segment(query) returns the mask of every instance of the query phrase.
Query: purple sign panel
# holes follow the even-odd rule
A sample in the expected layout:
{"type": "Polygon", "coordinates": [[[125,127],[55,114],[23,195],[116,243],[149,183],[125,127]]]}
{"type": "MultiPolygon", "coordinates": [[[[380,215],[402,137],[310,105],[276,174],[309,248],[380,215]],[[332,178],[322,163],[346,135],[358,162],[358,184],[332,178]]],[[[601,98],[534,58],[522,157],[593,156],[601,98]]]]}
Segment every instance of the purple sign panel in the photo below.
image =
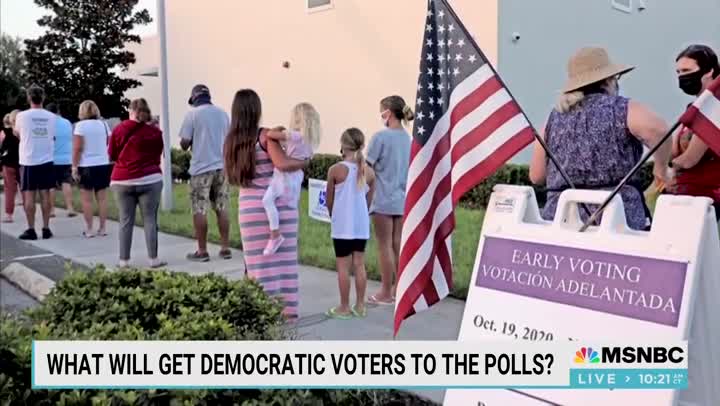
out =
{"type": "Polygon", "coordinates": [[[687,272],[687,263],[662,260],[520,241],[488,237],[485,240],[477,276],[476,286],[631,318],[677,327],[687,272]]]}

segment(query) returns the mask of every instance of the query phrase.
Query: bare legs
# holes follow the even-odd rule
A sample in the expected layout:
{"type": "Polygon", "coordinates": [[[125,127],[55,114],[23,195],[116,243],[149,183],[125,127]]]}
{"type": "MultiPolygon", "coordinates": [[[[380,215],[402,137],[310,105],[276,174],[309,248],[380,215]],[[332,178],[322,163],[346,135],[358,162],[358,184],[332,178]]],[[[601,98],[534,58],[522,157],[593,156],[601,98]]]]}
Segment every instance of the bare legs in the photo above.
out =
{"type": "Polygon", "coordinates": [[[336,258],[336,263],[338,278],[338,286],[340,294],[340,306],[335,308],[335,313],[341,315],[350,315],[353,309],[350,308],[350,267],[354,268],[354,272],[356,293],[356,302],[354,309],[359,315],[365,312],[365,299],[367,283],[367,277],[364,260],[364,253],[360,252],[355,252],[350,256],[340,258],[336,258]]]}
{"type": "Polygon", "coordinates": [[[392,302],[394,295],[394,279],[397,274],[400,245],[402,218],[378,214],[372,216],[378,246],[379,262],[381,274],[381,290],[373,296],[373,301],[380,302],[392,302]]]}
{"type": "Polygon", "coordinates": [[[85,233],[89,235],[92,233],[93,227],[93,218],[94,214],[93,203],[93,196],[98,206],[99,223],[98,234],[105,235],[106,231],[107,207],[107,190],[103,189],[96,191],[81,189],[81,199],[83,216],[85,223],[85,233]]]}

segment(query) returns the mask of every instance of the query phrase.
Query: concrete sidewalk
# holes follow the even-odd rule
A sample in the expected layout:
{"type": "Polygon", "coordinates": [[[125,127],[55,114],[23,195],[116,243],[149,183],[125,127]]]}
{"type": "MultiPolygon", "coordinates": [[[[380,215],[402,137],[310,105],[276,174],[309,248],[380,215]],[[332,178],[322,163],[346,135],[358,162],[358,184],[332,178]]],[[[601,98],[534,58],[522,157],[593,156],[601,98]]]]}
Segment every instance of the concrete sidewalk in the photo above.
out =
{"type": "MultiPolygon", "coordinates": [[[[328,308],[337,305],[338,297],[336,273],[310,266],[300,266],[300,319],[298,323],[298,332],[301,339],[318,340],[392,340],[393,307],[385,306],[370,308],[366,319],[355,319],[347,321],[329,319],[324,314],[328,308]]],[[[56,237],[49,240],[40,240],[29,242],[35,246],[89,267],[101,264],[112,269],[117,262],[118,243],[117,238],[118,222],[108,221],[107,228],[108,236],[86,239],[81,236],[82,222],[80,217],[68,218],[66,212],[58,207],[56,211],[57,217],[51,220],[51,228],[56,237]]],[[[207,263],[193,263],[186,260],[184,255],[197,249],[194,240],[164,233],[159,234],[159,256],[168,262],[167,268],[173,271],[195,274],[215,273],[231,279],[244,278],[244,264],[241,251],[233,250],[233,260],[223,260],[216,257],[220,247],[210,243],[208,247],[213,259],[207,263]]],[[[465,302],[452,299],[447,299],[430,310],[414,316],[405,322],[398,338],[406,340],[456,340],[465,302]]],[[[133,240],[131,263],[139,267],[147,266],[143,228],[136,227],[133,240]]],[[[26,224],[22,207],[17,206],[13,223],[1,223],[0,231],[15,238],[25,230],[26,224]]],[[[378,282],[368,281],[368,293],[374,293],[379,287],[378,282]]],[[[38,205],[36,227],[39,235],[42,223],[38,205]]],[[[0,207],[3,207],[4,195],[0,194],[0,207]]]]}
{"type": "MultiPolygon", "coordinates": [[[[304,340],[392,340],[393,306],[368,307],[368,317],[364,319],[340,320],[331,319],[325,316],[326,310],[339,303],[336,272],[309,266],[301,266],[299,275],[300,285],[300,318],[297,324],[298,338],[304,340]]],[[[55,218],[50,220],[54,238],[47,240],[28,241],[33,246],[89,267],[102,264],[113,270],[118,258],[118,222],[108,220],[107,227],[108,237],[82,238],[83,222],[82,217],[68,218],[65,210],[57,208],[55,218]]],[[[220,246],[209,244],[208,249],[212,257],[209,263],[192,263],[185,259],[186,254],[196,249],[195,240],[160,232],[159,238],[159,257],[168,262],[167,268],[172,271],[199,274],[215,273],[231,279],[244,278],[244,264],[241,251],[233,249],[233,259],[223,260],[217,257],[220,246]]],[[[429,310],[414,316],[405,322],[397,339],[402,340],[456,340],[460,325],[465,302],[453,299],[447,299],[429,310]]],[[[135,227],[130,263],[141,268],[148,264],[142,227],[135,227]]],[[[16,238],[27,228],[23,208],[17,205],[13,223],[0,223],[0,232],[16,238]]],[[[442,403],[445,391],[413,391],[424,397],[442,403]]],[[[368,281],[368,295],[379,289],[379,282],[368,281]]],[[[36,227],[39,235],[43,223],[38,205],[36,227]]],[[[47,275],[52,279],[59,279],[60,272],[52,272],[47,275]]],[[[4,194],[0,194],[0,207],[4,207],[4,194]]]]}

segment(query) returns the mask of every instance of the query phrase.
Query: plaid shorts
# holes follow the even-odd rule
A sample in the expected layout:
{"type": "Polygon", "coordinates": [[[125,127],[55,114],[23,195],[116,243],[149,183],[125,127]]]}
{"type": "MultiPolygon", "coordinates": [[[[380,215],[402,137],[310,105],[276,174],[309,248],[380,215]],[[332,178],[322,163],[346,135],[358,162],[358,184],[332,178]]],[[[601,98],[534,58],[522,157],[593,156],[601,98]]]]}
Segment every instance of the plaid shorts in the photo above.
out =
{"type": "Polygon", "coordinates": [[[229,203],[229,187],[224,174],[223,170],[215,170],[191,177],[190,181],[191,191],[192,213],[206,215],[208,208],[211,204],[214,211],[225,211],[229,203]]]}

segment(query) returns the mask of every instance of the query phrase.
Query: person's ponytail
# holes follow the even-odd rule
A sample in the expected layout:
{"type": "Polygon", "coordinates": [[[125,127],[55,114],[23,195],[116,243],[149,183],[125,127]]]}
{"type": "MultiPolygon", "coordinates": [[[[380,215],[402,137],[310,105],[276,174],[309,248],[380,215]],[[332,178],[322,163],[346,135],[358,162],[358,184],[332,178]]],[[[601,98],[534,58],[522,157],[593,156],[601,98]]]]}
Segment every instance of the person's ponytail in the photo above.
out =
{"type": "Polygon", "coordinates": [[[366,170],[365,166],[366,166],[364,155],[362,151],[362,145],[355,153],[355,158],[358,169],[357,183],[359,188],[362,188],[366,183],[366,170]]]}
{"type": "Polygon", "coordinates": [[[363,150],[365,137],[361,130],[354,128],[349,128],[342,133],[340,142],[344,151],[349,152],[353,151],[353,156],[358,170],[357,183],[359,188],[362,188],[366,183],[366,165],[363,150]]]}

